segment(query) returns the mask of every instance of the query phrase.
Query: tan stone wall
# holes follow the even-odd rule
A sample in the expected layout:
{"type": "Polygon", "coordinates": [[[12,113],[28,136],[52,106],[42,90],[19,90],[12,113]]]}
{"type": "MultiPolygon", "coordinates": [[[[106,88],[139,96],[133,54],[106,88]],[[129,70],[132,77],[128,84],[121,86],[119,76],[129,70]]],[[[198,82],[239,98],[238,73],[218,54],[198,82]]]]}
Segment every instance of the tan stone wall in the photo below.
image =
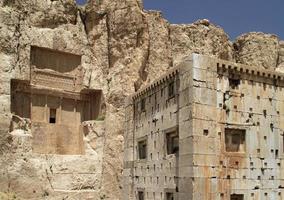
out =
{"type": "Polygon", "coordinates": [[[128,185],[128,195],[125,199],[137,199],[137,191],[144,191],[146,199],[164,199],[166,190],[179,189],[176,198],[180,200],[211,199],[221,200],[230,199],[232,194],[243,195],[244,199],[283,199],[282,187],[284,178],[282,173],[283,157],[283,114],[284,96],[282,92],[284,84],[284,77],[280,74],[270,71],[215,59],[205,56],[194,54],[185,60],[178,68],[179,90],[178,103],[168,109],[163,109],[151,116],[151,108],[158,104],[162,105],[166,99],[157,99],[157,103],[148,102],[148,95],[156,93],[162,85],[157,84],[159,80],[138,93],[134,97],[133,105],[129,104],[127,108],[128,113],[134,113],[133,122],[131,117],[127,117],[127,140],[126,159],[133,160],[133,165],[129,162],[125,164],[125,178],[127,185],[132,183],[133,189],[128,185]],[[165,130],[174,123],[179,127],[179,155],[176,163],[173,157],[158,157],[156,153],[165,151],[165,130]],[[137,160],[137,142],[142,137],[147,138],[148,145],[147,160],[137,160]],[[167,116],[174,112],[178,115],[163,124],[158,121],[156,128],[160,132],[154,132],[149,125],[155,116],[167,116]],[[227,143],[225,139],[230,130],[241,130],[233,132],[245,134],[240,143],[232,143],[232,139],[227,143]],[[146,97],[146,115],[138,111],[136,104],[146,97]],[[229,144],[239,144],[238,152],[230,152],[229,144]],[[168,166],[171,161],[174,165],[173,172],[168,168],[159,168],[160,164],[168,166]],[[176,176],[174,184],[167,184],[165,179],[176,176]],[[160,181],[157,185],[157,176],[160,181]],[[154,144],[156,140],[156,148],[154,144]]]}
{"type": "MultiPolygon", "coordinates": [[[[13,80],[11,84],[12,97],[11,104],[12,111],[19,119],[24,118],[31,120],[32,124],[31,132],[33,136],[33,152],[37,153],[56,154],[84,154],[83,135],[81,128],[81,123],[84,121],[97,119],[100,114],[101,100],[102,96],[101,91],[84,91],[84,94],[73,94],[73,98],[69,98],[61,92],[57,92],[57,96],[52,90],[43,90],[39,88],[35,89],[31,89],[32,86],[23,81],[13,80]]],[[[19,129],[19,125],[12,123],[10,130],[19,129]]]]}
{"type": "Polygon", "coordinates": [[[193,191],[193,199],[229,199],[231,194],[243,194],[245,199],[283,199],[283,191],[279,188],[283,183],[282,170],[283,138],[282,134],[283,130],[282,124],[283,112],[283,96],[282,92],[284,84],[282,80],[278,79],[278,74],[268,71],[221,61],[213,60],[209,58],[196,55],[194,59],[196,64],[193,75],[194,85],[193,91],[194,93],[193,122],[193,136],[194,140],[193,147],[194,151],[193,168],[194,172],[193,191]],[[225,144],[225,128],[232,128],[245,130],[245,152],[227,152],[225,144]],[[230,87],[230,80],[233,74],[240,78],[240,84],[235,88],[230,87]],[[208,134],[204,134],[204,130],[209,130],[208,134]],[[218,64],[220,71],[216,72],[218,64]]]}
{"type": "Polygon", "coordinates": [[[37,153],[65,154],[80,154],[84,153],[83,140],[82,132],[78,130],[81,123],[81,113],[80,104],[76,104],[75,100],[43,95],[32,95],[32,109],[31,114],[33,141],[33,151],[37,153]],[[50,109],[54,109],[56,112],[55,124],[50,123],[50,109]]]}
{"type": "Polygon", "coordinates": [[[31,98],[29,93],[24,91],[24,88],[28,85],[25,83],[14,80],[11,80],[10,86],[11,90],[11,104],[10,102],[11,112],[15,115],[17,115],[23,118],[30,118],[31,114],[31,98]]]}
{"type": "Polygon", "coordinates": [[[176,129],[178,125],[178,116],[177,112],[178,108],[178,97],[177,95],[172,98],[168,98],[168,84],[173,80],[177,86],[178,82],[178,76],[176,76],[143,95],[134,101],[135,108],[134,109],[134,148],[133,153],[134,163],[133,161],[134,170],[133,174],[134,180],[134,196],[137,196],[137,191],[141,188],[145,189],[145,195],[146,199],[152,199],[154,198],[159,199],[164,197],[164,189],[174,189],[176,188],[177,164],[177,159],[175,155],[167,155],[165,147],[163,144],[165,140],[165,135],[168,129],[176,129]],[[147,158],[142,160],[138,160],[138,141],[142,138],[146,138],[147,144],[147,158]],[[141,111],[140,104],[141,106],[141,99],[145,99],[146,103],[145,111],[141,111]]]}
{"type": "Polygon", "coordinates": [[[144,191],[145,199],[166,199],[166,192],[172,191],[176,197],[178,193],[188,197],[191,193],[189,186],[191,182],[189,182],[188,174],[190,174],[188,166],[186,162],[191,163],[192,156],[187,151],[189,145],[183,142],[187,139],[186,135],[189,131],[191,121],[188,121],[191,95],[189,91],[191,73],[188,69],[187,64],[179,70],[162,78],[150,87],[141,92],[133,96],[133,102],[129,101],[127,106],[125,155],[124,172],[124,199],[138,199],[138,191],[144,191]],[[179,154],[168,154],[166,144],[166,134],[175,131],[179,132],[180,141],[179,154]],[[146,139],[147,147],[147,159],[138,160],[138,142],[142,139],[146,139]],[[169,87],[174,82],[174,96],[169,96],[169,87]],[[145,100],[145,110],[141,110],[141,102],[145,100]],[[177,179],[180,175],[184,179],[177,179]]]}
{"type": "Polygon", "coordinates": [[[125,114],[126,112],[125,119],[125,123],[124,144],[124,155],[123,162],[124,160],[123,169],[123,192],[122,199],[134,199],[134,194],[135,196],[134,189],[134,178],[133,180],[134,174],[134,170],[133,172],[135,158],[134,157],[134,140],[134,108],[132,98],[128,98],[127,100],[126,98],[126,105],[125,110],[126,108],[125,114]]]}
{"type": "Polygon", "coordinates": [[[79,55],[68,53],[57,51],[50,49],[37,47],[35,46],[31,46],[31,58],[30,62],[32,66],[34,66],[38,69],[47,69],[55,71],[61,73],[67,73],[72,74],[76,73],[76,71],[81,64],[81,56],[79,55]]]}
{"type": "Polygon", "coordinates": [[[84,150],[83,139],[82,131],[80,131],[79,126],[75,126],[55,124],[42,123],[38,122],[34,122],[32,123],[33,145],[33,150],[35,153],[52,154],[67,154],[73,155],[80,154],[84,154],[84,150]]]}
{"type": "MultiPolygon", "coordinates": [[[[6,187],[17,192],[22,198],[41,198],[49,179],[37,180],[37,176],[45,176],[46,172],[39,167],[37,163],[46,163],[45,156],[30,153],[16,154],[14,152],[18,145],[10,146],[10,140],[6,140],[6,136],[10,136],[8,129],[11,118],[10,109],[10,79],[14,78],[29,80],[30,76],[30,46],[40,46],[76,54],[82,55],[83,85],[87,88],[95,89],[99,88],[104,91],[106,102],[106,130],[104,156],[102,183],[97,185],[92,190],[99,191],[94,198],[118,199],[121,193],[122,146],[123,142],[123,120],[125,115],[123,107],[124,98],[142,85],[147,84],[159,76],[162,72],[166,72],[171,66],[176,64],[185,56],[193,52],[197,52],[208,55],[213,55],[218,58],[233,59],[235,52],[230,41],[224,31],[206,20],[202,20],[190,25],[170,25],[159,12],[148,12],[143,10],[141,1],[132,0],[126,1],[112,1],[108,0],[100,1],[90,0],[86,7],[82,8],[77,7],[74,0],[55,1],[51,0],[42,1],[38,0],[3,0],[1,4],[0,12],[1,34],[0,48],[1,52],[0,95],[0,124],[1,134],[0,143],[7,144],[7,155],[16,160],[7,161],[1,156],[0,163],[3,172],[0,181],[6,187]],[[25,169],[36,173],[35,177],[24,173],[25,169]],[[38,187],[37,192],[33,194],[33,189],[38,187]],[[5,177],[13,177],[9,182],[5,177]],[[13,165],[12,169],[5,167],[13,165]],[[24,157],[27,162],[22,162],[24,157]]],[[[65,165],[72,172],[74,163],[80,163],[77,173],[88,171],[81,162],[90,162],[87,167],[95,165],[96,156],[100,157],[102,152],[91,149],[92,155],[81,158],[76,157],[65,165]]],[[[83,199],[89,197],[86,192],[74,197],[72,192],[58,192],[51,189],[47,189],[50,199],[59,198],[66,194],[75,199],[83,199]]],[[[51,166],[63,164],[59,155],[55,161],[51,160],[43,168],[49,170],[51,166]]],[[[263,57],[267,58],[272,52],[268,49],[263,57]]],[[[66,178],[64,183],[69,186],[71,180],[66,178]]],[[[57,178],[59,184],[64,175],[57,178]]],[[[15,144],[22,138],[15,138],[15,144]]],[[[252,57],[252,61],[257,57],[252,57]]],[[[2,192],[4,187],[0,187],[2,192]]]]}
{"type": "MultiPolygon", "coordinates": [[[[12,117],[10,106],[12,100],[10,95],[13,91],[10,87],[11,79],[30,81],[31,72],[30,67],[32,65],[30,57],[31,53],[31,46],[45,47],[61,52],[66,52],[77,55],[82,55],[81,60],[82,75],[76,77],[80,82],[80,90],[75,89],[79,93],[83,85],[90,89],[101,88],[107,88],[106,81],[102,74],[96,72],[101,70],[94,56],[81,19],[79,10],[74,0],[58,1],[15,1],[1,1],[0,23],[4,28],[0,35],[5,39],[0,42],[1,57],[0,100],[0,130],[1,134],[0,141],[0,152],[1,156],[0,163],[0,192],[12,191],[18,198],[29,199],[62,199],[67,197],[71,199],[100,199],[102,188],[102,157],[104,153],[104,140],[105,126],[104,121],[92,121],[86,122],[88,129],[84,134],[83,139],[85,154],[79,155],[38,154],[32,151],[32,137],[30,128],[24,129],[21,125],[9,131],[9,127],[12,117]],[[5,147],[5,152],[2,152],[2,147],[5,147]],[[91,80],[93,86],[88,85],[91,80]]],[[[57,79],[59,73],[52,71],[56,76],[39,76],[45,81],[38,85],[42,87],[51,86],[53,90],[41,90],[42,94],[60,95],[57,89],[70,89],[68,80],[68,88],[61,82],[65,77],[57,79]]],[[[61,67],[71,64],[78,62],[63,56],[64,64],[56,58],[51,60],[51,56],[44,55],[42,63],[54,60],[59,63],[61,67]]],[[[28,108],[20,96],[16,104],[19,109],[28,108]]],[[[70,94],[60,94],[69,99],[70,94]]],[[[94,119],[88,115],[84,119],[89,120],[94,119]]],[[[46,72],[52,72],[47,69],[37,69],[46,72]]],[[[28,118],[30,114],[20,116],[28,118]]],[[[70,138],[63,134],[63,139],[70,138]]],[[[87,94],[80,94],[76,96],[84,96],[87,94]]],[[[75,141],[72,135],[72,143],[75,141]]]]}
{"type": "Polygon", "coordinates": [[[52,49],[34,46],[30,46],[30,62],[31,72],[30,79],[32,84],[39,86],[52,88],[61,89],[68,91],[79,91],[82,89],[83,81],[83,76],[81,62],[81,56],[79,55],[69,53],[52,49]]]}

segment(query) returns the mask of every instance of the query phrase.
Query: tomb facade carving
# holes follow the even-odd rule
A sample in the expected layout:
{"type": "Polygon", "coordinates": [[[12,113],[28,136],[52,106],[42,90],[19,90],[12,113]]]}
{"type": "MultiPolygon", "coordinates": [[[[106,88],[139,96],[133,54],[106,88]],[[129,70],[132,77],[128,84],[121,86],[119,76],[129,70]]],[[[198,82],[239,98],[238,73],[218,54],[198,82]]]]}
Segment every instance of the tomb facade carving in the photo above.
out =
{"type": "MultiPolygon", "coordinates": [[[[18,116],[23,119],[30,119],[31,123],[31,132],[33,136],[32,146],[35,153],[52,154],[84,154],[83,131],[82,122],[97,119],[100,113],[102,94],[101,90],[91,90],[82,88],[82,79],[80,67],[81,63],[81,56],[49,49],[31,46],[31,70],[30,81],[26,81],[13,79],[11,82],[11,90],[12,94],[11,101],[11,110],[14,115],[14,120],[18,116]]],[[[14,122],[10,125],[14,128],[14,122]]]]}

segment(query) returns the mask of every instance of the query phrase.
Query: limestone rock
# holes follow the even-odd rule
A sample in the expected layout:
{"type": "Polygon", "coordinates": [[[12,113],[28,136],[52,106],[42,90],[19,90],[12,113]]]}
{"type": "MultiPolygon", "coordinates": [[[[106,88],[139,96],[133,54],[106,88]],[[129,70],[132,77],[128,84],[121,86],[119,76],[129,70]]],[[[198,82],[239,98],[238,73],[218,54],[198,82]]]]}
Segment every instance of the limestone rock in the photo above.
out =
{"type": "Polygon", "coordinates": [[[201,54],[214,56],[221,59],[228,60],[233,60],[233,51],[232,44],[229,39],[228,35],[225,33],[223,29],[215,25],[204,19],[205,20],[200,20],[192,24],[172,25],[170,27],[174,65],[175,65],[181,61],[183,57],[190,55],[192,53],[197,53],[201,54]]]}
{"type": "Polygon", "coordinates": [[[147,54],[145,61],[145,69],[140,69],[140,76],[143,81],[150,82],[157,78],[157,75],[163,73],[172,66],[172,52],[170,36],[170,31],[169,29],[170,25],[168,21],[164,19],[161,12],[155,11],[149,11],[145,13],[147,25],[148,33],[149,31],[149,36],[147,54]]]}
{"type": "Polygon", "coordinates": [[[13,131],[19,129],[25,131],[27,131],[31,129],[31,123],[30,119],[28,119],[22,118],[16,115],[13,115],[11,121],[10,127],[10,131],[13,131]]]}
{"type": "MultiPolygon", "coordinates": [[[[145,68],[145,60],[147,60],[147,48],[149,35],[147,31],[147,27],[145,17],[140,7],[141,5],[137,0],[131,0],[125,1],[121,0],[119,1],[90,1],[86,8],[85,14],[86,18],[86,28],[89,40],[93,49],[95,57],[98,61],[103,72],[107,87],[104,91],[106,103],[106,112],[105,123],[107,124],[106,128],[103,167],[104,171],[102,175],[102,189],[100,195],[107,199],[116,199],[120,197],[121,193],[120,189],[121,185],[122,166],[123,136],[124,108],[124,98],[128,95],[135,91],[134,84],[140,77],[139,71],[145,68]]],[[[91,79],[91,86],[94,86],[91,79]]]]}
{"type": "Polygon", "coordinates": [[[276,71],[278,71],[284,73],[284,41],[280,41],[279,44],[280,46],[278,60],[278,65],[276,69],[276,71]]]}
{"type": "MultiPolygon", "coordinates": [[[[55,199],[59,198],[82,199],[90,198],[97,199],[101,188],[102,162],[104,136],[95,137],[91,134],[85,138],[90,140],[85,145],[91,144],[85,156],[66,156],[62,161],[62,156],[42,155],[33,153],[32,148],[32,144],[33,138],[30,134],[30,126],[29,121],[20,119],[11,120],[10,107],[10,81],[15,78],[20,79],[29,80],[31,46],[37,46],[49,48],[67,52],[82,55],[82,59],[81,64],[84,71],[84,83],[86,87],[92,87],[89,80],[92,79],[91,83],[97,87],[94,88],[108,88],[102,75],[102,70],[96,64],[85,30],[84,24],[79,14],[77,7],[74,0],[60,1],[9,1],[3,0],[0,9],[0,23],[1,29],[0,36],[0,60],[1,64],[0,87],[0,160],[0,191],[3,192],[11,191],[16,197],[27,199],[55,199]],[[81,190],[85,191],[89,189],[91,190],[75,196],[69,194],[81,190]],[[56,166],[64,166],[57,171],[53,170],[56,166]],[[9,135],[9,127],[12,120],[11,129],[9,135]],[[62,174],[62,170],[69,171],[62,174]],[[65,162],[66,159],[70,161],[65,162]]],[[[102,136],[105,124],[96,123],[95,132],[99,132],[102,136]]]]}
{"type": "Polygon", "coordinates": [[[264,68],[273,70],[277,67],[277,63],[279,47],[279,40],[277,36],[269,34],[265,34],[260,32],[254,32],[250,33],[244,34],[238,37],[234,43],[234,46],[236,53],[235,52],[237,62],[249,65],[260,67],[264,67],[264,68]]]}
{"type": "Polygon", "coordinates": [[[69,23],[76,24],[77,10],[78,10],[76,4],[74,0],[67,0],[63,1],[57,0],[49,0],[45,1],[39,0],[3,0],[3,6],[6,6],[14,8],[18,11],[22,18],[26,18],[26,22],[33,26],[39,27],[52,28],[58,27],[60,25],[69,23]]]}
{"type": "MultiPolygon", "coordinates": [[[[19,13],[15,12],[12,8],[8,7],[0,7],[0,17],[1,29],[0,48],[1,54],[5,53],[9,54],[16,53],[17,39],[18,38],[20,33],[19,32],[18,28],[19,22],[19,13]]],[[[3,63],[2,60],[1,63],[3,63]]]]}
{"type": "MultiPolygon", "coordinates": [[[[275,59],[276,49],[270,59],[266,48],[273,48],[273,38],[267,37],[267,42],[260,45],[264,50],[264,54],[257,54],[249,56],[253,50],[246,50],[251,47],[238,41],[235,46],[242,47],[235,54],[228,36],[220,27],[214,25],[207,20],[202,20],[186,25],[170,25],[158,11],[143,11],[141,0],[89,0],[87,5],[79,8],[73,0],[0,0],[0,24],[1,28],[0,37],[0,135],[0,169],[0,192],[7,191],[8,188],[20,197],[28,199],[34,198],[57,199],[61,198],[76,199],[120,199],[122,182],[121,184],[123,158],[124,126],[125,114],[124,105],[125,97],[157,78],[163,73],[180,62],[182,58],[194,52],[228,60],[234,60],[234,53],[240,62],[260,64],[259,58],[265,54],[267,63],[275,59]],[[30,70],[30,46],[39,46],[81,55],[85,89],[102,89],[104,97],[104,110],[103,121],[87,122],[82,125],[86,127],[84,139],[86,155],[76,156],[46,155],[39,155],[32,152],[32,137],[25,133],[30,131],[28,126],[17,123],[14,125],[16,132],[9,134],[9,126],[11,121],[10,106],[10,80],[15,78],[29,80],[30,70]]],[[[283,57],[279,56],[279,67],[283,62],[283,57]]],[[[255,41],[254,36],[245,39],[255,41]]]]}

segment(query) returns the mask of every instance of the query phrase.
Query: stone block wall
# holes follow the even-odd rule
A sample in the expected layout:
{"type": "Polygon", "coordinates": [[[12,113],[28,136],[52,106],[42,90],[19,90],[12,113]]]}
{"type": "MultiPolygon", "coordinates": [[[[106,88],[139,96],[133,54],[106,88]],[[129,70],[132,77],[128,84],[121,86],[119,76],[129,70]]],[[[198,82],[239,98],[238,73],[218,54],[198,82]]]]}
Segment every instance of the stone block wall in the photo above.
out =
{"type": "Polygon", "coordinates": [[[81,155],[85,153],[84,148],[82,131],[80,131],[79,126],[74,126],[58,124],[50,124],[38,122],[33,122],[31,130],[33,134],[33,152],[38,153],[46,154],[77,155],[81,155]]]}
{"type": "Polygon", "coordinates": [[[283,88],[283,75],[272,71],[261,69],[213,59],[204,56],[194,55],[193,62],[193,90],[194,96],[193,117],[193,149],[194,155],[192,167],[193,169],[193,199],[232,199],[234,194],[240,198],[249,199],[282,199],[284,194],[282,188],[284,177],[281,175],[283,158],[283,126],[281,122],[283,117],[283,96],[282,92],[283,88]],[[230,150],[230,140],[238,144],[238,149],[235,151],[230,150]],[[242,142],[237,132],[244,131],[244,140],[242,142]],[[229,139],[231,130],[235,131],[234,135],[235,139],[229,139]]]}
{"type": "Polygon", "coordinates": [[[208,199],[224,200],[231,199],[283,199],[283,148],[284,144],[283,133],[283,113],[284,97],[283,93],[284,79],[283,74],[277,72],[215,59],[210,57],[194,54],[186,59],[176,68],[177,91],[175,103],[165,109],[163,105],[167,105],[167,96],[158,99],[163,87],[169,85],[169,80],[164,77],[171,76],[171,72],[135,94],[129,102],[127,109],[126,147],[125,154],[129,162],[125,163],[125,183],[126,188],[125,199],[139,199],[139,195],[143,195],[145,199],[169,199],[168,193],[172,193],[175,199],[183,200],[208,199]],[[167,145],[166,130],[171,127],[178,127],[179,143],[179,151],[177,155],[165,155],[167,145]],[[147,159],[139,159],[139,143],[142,139],[147,141],[147,159]],[[145,109],[142,113],[140,106],[145,103],[145,109]],[[162,105],[160,110],[155,110],[158,105],[162,105]],[[160,122],[162,117],[165,124],[160,122]]]}
{"type": "Polygon", "coordinates": [[[171,194],[175,199],[179,197],[189,198],[192,194],[192,183],[191,178],[193,172],[191,166],[193,155],[192,145],[193,141],[191,136],[192,130],[192,125],[191,114],[193,95],[191,91],[193,86],[192,71],[192,59],[187,59],[178,67],[173,69],[150,85],[135,94],[127,101],[126,112],[125,152],[124,175],[124,199],[138,199],[140,192],[145,199],[159,199],[163,200],[169,198],[171,194]],[[169,152],[169,145],[168,138],[169,133],[178,135],[179,139],[178,153],[169,152]],[[147,151],[147,156],[143,159],[139,158],[139,141],[146,141],[147,151]],[[174,88],[174,94],[171,93],[174,88]]]}
{"type": "Polygon", "coordinates": [[[178,93],[180,81],[177,72],[173,71],[171,75],[161,79],[157,85],[150,89],[133,97],[134,100],[131,99],[127,107],[126,128],[126,132],[125,136],[126,142],[124,170],[125,190],[126,190],[124,199],[137,199],[139,195],[138,193],[142,192],[146,199],[164,199],[166,190],[175,192],[177,187],[178,165],[178,157],[174,154],[168,154],[165,144],[165,134],[175,131],[178,132],[178,110],[179,100],[178,93]],[[139,142],[144,141],[146,142],[146,158],[139,158],[139,142]],[[169,89],[170,86],[173,90],[169,89]]]}

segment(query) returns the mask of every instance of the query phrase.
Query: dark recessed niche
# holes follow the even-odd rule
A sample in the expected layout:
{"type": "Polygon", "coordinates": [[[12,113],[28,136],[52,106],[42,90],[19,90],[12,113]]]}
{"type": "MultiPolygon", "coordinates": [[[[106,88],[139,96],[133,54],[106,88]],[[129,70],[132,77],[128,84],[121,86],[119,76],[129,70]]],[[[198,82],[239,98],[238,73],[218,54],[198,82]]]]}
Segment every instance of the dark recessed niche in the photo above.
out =
{"type": "Polygon", "coordinates": [[[208,129],[204,129],[203,131],[203,135],[208,136],[209,132],[209,130],[208,129]]]}
{"type": "Polygon", "coordinates": [[[240,79],[236,78],[229,78],[229,85],[231,89],[238,89],[239,86],[241,82],[240,79]]]}
{"type": "Polygon", "coordinates": [[[50,109],[50,112],[49,123],[55,124],[56,122],[56,109],[50,109]]]}

